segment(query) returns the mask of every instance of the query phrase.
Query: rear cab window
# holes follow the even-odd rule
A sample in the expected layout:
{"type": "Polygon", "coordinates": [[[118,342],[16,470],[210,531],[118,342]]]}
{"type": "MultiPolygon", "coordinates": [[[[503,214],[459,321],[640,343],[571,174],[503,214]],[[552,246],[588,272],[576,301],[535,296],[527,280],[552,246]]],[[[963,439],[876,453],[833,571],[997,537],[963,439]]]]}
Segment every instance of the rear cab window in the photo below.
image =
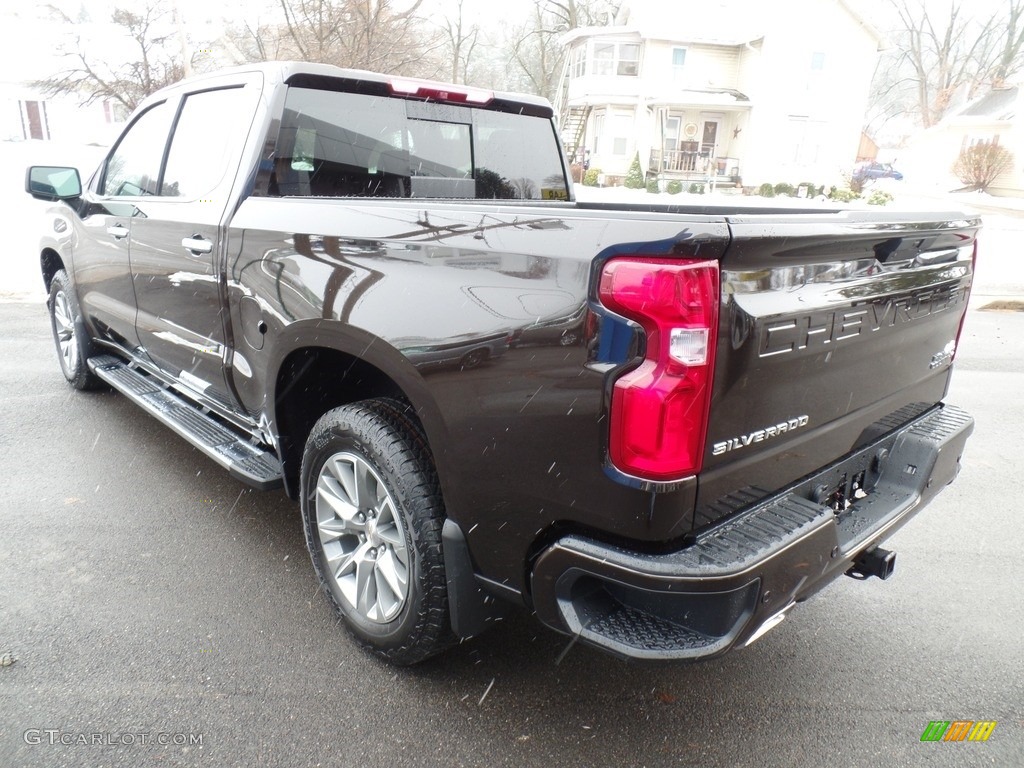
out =
{"type": "Polygon", "coordinates": [[[512,111],[364,93],[354,93],[293,85],[289,87],[265,194],[275,196],[434,198],[524,200],[568,200],[569,194],[559,143],[551,118],[525,111],[512,111]]]}

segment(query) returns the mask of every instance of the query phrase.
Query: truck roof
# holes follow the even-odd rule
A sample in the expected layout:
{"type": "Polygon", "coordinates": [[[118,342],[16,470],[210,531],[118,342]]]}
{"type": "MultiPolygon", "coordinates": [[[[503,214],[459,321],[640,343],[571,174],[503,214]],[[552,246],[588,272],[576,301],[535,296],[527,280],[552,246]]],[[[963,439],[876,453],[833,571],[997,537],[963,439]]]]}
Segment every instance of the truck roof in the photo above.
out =
{"type": "MultiPolygon", "coordinates": [[[[246,64],[196,75],[162,89],[159,93],[173,92],[184,83],[195,83],[207,79],[219,78],[234,73],[261,72],[269,84],[307,84],[319,82],[325,84],[334,79],[339,86],[352,83],[373,84],[386,87],[397,82],[415,82],[433,86],[436,90],[457,93],[483,90],[468,86],[397,75],[390,75],[355,69],[349,69],[326,64],[298,61],[273,61],[246,64]]],[[[518,104],[528,108],[529,113],[550,116],[554,113],[548,99],[530,94],[484,90],[493,97],[493,101],[503,103],[507,108],[509,104],[518,104]]],[[[338,90],[349,90],[342,87],[338,90]]]]}

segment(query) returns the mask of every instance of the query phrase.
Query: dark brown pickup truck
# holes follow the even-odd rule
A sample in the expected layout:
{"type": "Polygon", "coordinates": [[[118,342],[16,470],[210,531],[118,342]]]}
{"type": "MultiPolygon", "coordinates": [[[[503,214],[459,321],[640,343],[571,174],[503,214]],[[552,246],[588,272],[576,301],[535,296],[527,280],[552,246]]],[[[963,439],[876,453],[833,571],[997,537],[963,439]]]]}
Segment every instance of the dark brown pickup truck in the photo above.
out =
{"type": "Polygon", "coordinates": [[[358,641],[394,663],[413,663],[486,628],[509,603],[527,607],[547,626],[626,657],[701,660],[751,642],[837,575],[889,577],[895,557],[878,546],[955,478],[973,420],[944,401],[971,285],[979,221],[960,214],[897,214],[848,210],[583,204],[576,201],[549,104],[539,99],[302,64],[266,64],[186,80],[146,100],[86,186],[73,169],[34,167],[26,175],[29,193],[55,203],[39,252],[63,374],[77,388],[112,385],[244,482],[299,499],[314,567],[328,597],[358,641]]]}

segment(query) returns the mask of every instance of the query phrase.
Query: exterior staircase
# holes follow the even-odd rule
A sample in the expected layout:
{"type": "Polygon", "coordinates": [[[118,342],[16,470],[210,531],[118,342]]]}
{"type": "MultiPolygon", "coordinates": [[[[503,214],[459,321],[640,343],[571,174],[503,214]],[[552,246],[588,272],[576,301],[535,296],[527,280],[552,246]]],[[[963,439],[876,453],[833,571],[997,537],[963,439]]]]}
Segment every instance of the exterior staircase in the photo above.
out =
{"type": "Polygon", "coordinates": [[[554,100],[554,109],[557,117],[559,134],[562,140],[569,163],[582,162],[582,154],[578,157],[586,135],[586,127],[593,107],[588,105],[584,106],[570,106],[568,102],[569,82],[569,57],[565,56],[558,87],[554,100]]]}
{"type": "Polygon", "coordinates": [[[560,132],[567,156],[571,163],[581,161],[579,154],[585,138],[588,120],[592,110],[592,106],[569,106],[560,116],[560,132]]]}

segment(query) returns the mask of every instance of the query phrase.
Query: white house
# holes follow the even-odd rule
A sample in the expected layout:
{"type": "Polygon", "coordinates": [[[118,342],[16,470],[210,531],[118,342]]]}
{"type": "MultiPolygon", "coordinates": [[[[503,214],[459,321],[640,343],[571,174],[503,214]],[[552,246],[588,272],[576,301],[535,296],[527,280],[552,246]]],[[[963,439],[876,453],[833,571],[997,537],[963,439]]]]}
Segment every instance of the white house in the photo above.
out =
{"type": "Polygon", "coordinates": [[[841,0],[714,0],[703,4],[665,3],[658,0],[629,0],[612,25],[573,30],[562,39],[568,53],[563,81],[555,104],[567,149],[614,179],[623,177],[637,152],[648,177],[749,185],[785,182],[832,183],[855,162],[881,35],[841,0]]]}
{"type": "Polygon", "coordinates": [[[952,167],[962,149],[978,143],[995,143],[1008,149],[1013,154],[1013,162],[1009,169],[1000,175],[987,190],[992,195],[1024,197],[1024,85],[1008,85],[992,89],[912,139],[900,153],[899,168],[910,179],[923,184],[933,184],[949,190],[962,185],[952,173],[952,167]]]}
{"type": "Polygon", "coordinates": [[[113,103],[99,101],[84,107],[76,96],[48,96],[33,86],[33,82],[47,78],[67,67],[53,43],[64,33],[47,16],[43,8],[16,9],[8,7],[0,11],[0,141],[45,140],[79,143],[109,143],[116,135],[116,130],[122,118],[113,103]]]}

